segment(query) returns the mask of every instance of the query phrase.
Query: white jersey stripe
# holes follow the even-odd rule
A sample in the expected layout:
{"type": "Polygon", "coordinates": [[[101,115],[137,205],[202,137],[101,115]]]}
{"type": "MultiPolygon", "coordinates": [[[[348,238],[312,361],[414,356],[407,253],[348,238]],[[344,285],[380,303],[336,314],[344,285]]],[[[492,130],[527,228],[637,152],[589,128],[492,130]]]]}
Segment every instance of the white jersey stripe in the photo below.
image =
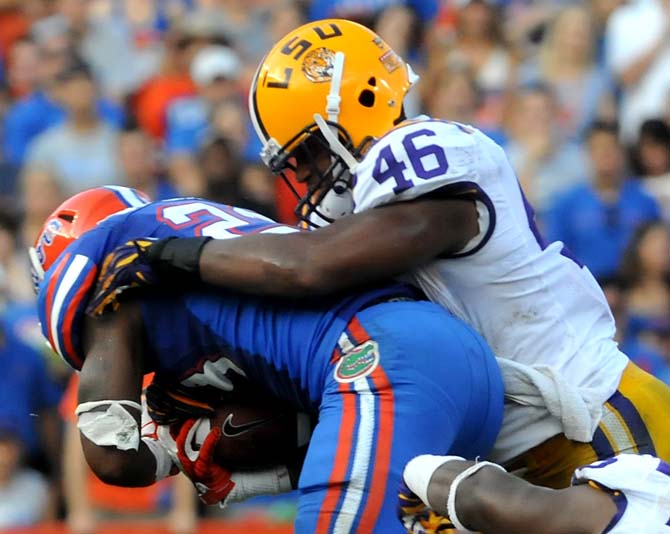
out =
{"type": "Polygon", "coordinates": [[[139,197],[135,192],[135,191],[129,188],[120,186],[106,186],[107,188],[112,190],[119,194],[130,207],[138,207],[143,206],[147,204],[147,202],[139,197]]]}
{"type": "Polygon", "coordinates": [[[63,354],[60,344],[58,328],[59,322],[65,299],[84,268],[89,260],[89,258],[80,254],[76,254],[71,263],[63,275],[61,281],[58,286],[54,300],[52,311],[50,328],[51,336],[54,341],[56,350],[62,358],[63,354]]]}
{"type": "Polygon", "coordinates": [[[636,445],[630,433],[625,427],[618,416],[607,402],[604,406],[603,415],[601,422],[606,434],[613,442],[616,447],[616,451],[627,452],[637,452],[636,445]]]}
{"type": "Polygon", "coordinates": [[[375,423],[375,403],[376,397],[370,390],[368,380],[365,376],[352,382],[359,398],[359,424],[356,439],[354,458],[348,486],[333,529],[333,534],[349,534],[355,520],[363,498],[368,473],[371,468],[371,457],[373,450],[373,443],[375,423]]]}
{"type": "Polygon", "coordinates": [[[338,340],[338,345],[340,349],[343,354],[353,349],[355,347],[350,340],[345,330],[341,335],[338,340]]]}

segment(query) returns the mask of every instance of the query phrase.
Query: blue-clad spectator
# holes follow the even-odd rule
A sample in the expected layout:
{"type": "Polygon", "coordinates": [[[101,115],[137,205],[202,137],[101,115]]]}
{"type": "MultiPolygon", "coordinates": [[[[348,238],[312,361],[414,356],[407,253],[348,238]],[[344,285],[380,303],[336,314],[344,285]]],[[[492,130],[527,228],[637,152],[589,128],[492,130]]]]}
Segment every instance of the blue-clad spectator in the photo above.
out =
{"type": "Polygon", "coordinates": [[[68,114],[66,120],[42,133],[31,143],[26,159],[27,170],[24,174],[24,181],[29,181],[36,173],[47,172],[67,196],[75,194],[85,189],[107,184],[119,184],[120,180],[116,157],[117,143],[117,128],[104,122],[96,110],[97,90],[89,66],[79,60],[68,64],[57,76],[53,92],[68,114]]]}
{"type": "Polygon", "coordinates": [[[238,81],[241,74],[242,64],[234,50],[228,47],[213,44],[201,50],[195,56],[190,70],[191,76],[198,89],[198,96],[179,99],[169,106],[167,120],[166,149],[168,154],[183,153],[192,154],[196,152],[206,135],[211,112],[215,105],[231,97],[240,96],[238,81]]]}
{"type": "Polygon", "coordinates": [[[23,466],[23,444],[17,432],[18,428],[13,421],[6,419],[0,419],[0,529],[11,529],[31,525],[45,518],[49,496],[49,488],[46,479],[39,473],[23,466]]]}
{"type": "MultiPolygon", "coordinates": [[[[28,146],[34,138],[49,128],[63,122],[66,117],[66,110],[54,99],[53,86],[56,76],[71,59],[71,48],[67,36],[52,31],[47,35],[38,35],[36,41],[39,48],[39,61],[38,78],[40,88],[12,105],[8,110],[5,119],[2,146],[6,159],[18,167],[23,163],[28,146]]],[[[96,104],[98,113],[104,122],[118,126],[123,121],[123,112],[118,106],[104,99],[99,99],[96,104]]]]}
{"type": "Polygon", "coordinates": [[[168,109],[167,118],[166,149],[170,173],[174,184],[182,194],[201,195],[204,190],[204,183],[194,160],[196,153],[207,136],[218,129],[217,109],[225,103],[232,102],[237,109],[244,110],[244,99],[238,82],[242,73],[242,63],[234,50],[228,47],[219,45],[210,45],[197,52],[190,67],[190,73],[198,91],[198,96],[177,99],[168,109]]]}
{"type": "Polygon", "coordinates": [[[618,128],[612,123],[596,122],[591,128],[587,136],[587,149],[592,169],[591,183],[576,186],[557,199],[550,209],[546,219],[546,235],[551,240],[560,240],[598,277],[611,275],[617,270],[623,253],[637,227],[642,223],[660,218],[660,210],[656,201],[642,189],[638,181],[626,177],[626,166],[624,150],[618,139],[618,128]]]}
{"type": "Polygon", "coordinates": [[[50,378],[43,356],[19,339],[5,326],[4,318],[0,316],[0,365],[3,371],[0,375],[0,420],[10,420],[16,422],[16,432],[25,446],[29,456],[39,456],[43,443],[47,443],[47,453],[50,457],[55,451],[58,440],[54,432],[58,431],[52,424],[58,421],[56,412],[62,389],[50,378]]]}
{"type": "Polygon", "coordinates": [[[638,365],[667,383],[670,381],[670,227],[666,224],[658,222],[644,224],[637,229],[623,258],[620,273],[625,292],[626,319],[620,323],[624,327],[623,349],[638,365]]]}
{"type": "MultiPolygon", "coordinates": [[[[657,348],[641,341],[637,338],[633,337],[624,341],[621,345],[621,349],[634,363],[666,384],[670,384],[670,354],[663,355],[657,348]]],[[[664,338],[668,339],[668,333],[666,333],[664,338]]]]}
{"type": "MultiPolygon", "coordinates": [[[[8,111],[5,120],[3,147],[7,160],[18,166],[23,163],[27,149],[33,139],[51,127],[62,123],[66,117],[66,111],[43,90],[39,90],[14,104],[8,111]]],[[[105,100],[100,100],[95,104],[102,119],[106,122],[113,125],[120,125],[123,118],[123,112],[117,105],[105,100]]]]}

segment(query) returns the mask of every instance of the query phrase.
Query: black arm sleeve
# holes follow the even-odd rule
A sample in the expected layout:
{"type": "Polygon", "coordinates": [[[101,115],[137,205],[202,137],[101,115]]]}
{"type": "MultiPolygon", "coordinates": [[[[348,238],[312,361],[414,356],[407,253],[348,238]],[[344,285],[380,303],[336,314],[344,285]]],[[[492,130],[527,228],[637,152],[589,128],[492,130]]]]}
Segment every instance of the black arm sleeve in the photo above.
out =
{"type": "Polygon", "coordinates": [[[158,241],[149,248],[146,257],[149,263],[163,283],[177,282],[182,284],[186,282],[195,283],[200,282],[199,263],[200,256],[204,247],[212,238],[208,237],[197,237],[183,238],[169,237],[158,241]]]}

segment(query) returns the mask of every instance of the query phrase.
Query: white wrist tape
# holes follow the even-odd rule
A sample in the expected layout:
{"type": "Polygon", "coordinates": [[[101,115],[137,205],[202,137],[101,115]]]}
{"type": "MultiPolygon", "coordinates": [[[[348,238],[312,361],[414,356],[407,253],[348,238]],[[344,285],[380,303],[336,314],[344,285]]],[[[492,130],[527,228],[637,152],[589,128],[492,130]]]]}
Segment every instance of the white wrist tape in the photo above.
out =
{"type": "Polygon", "coordinates": [[[425,454],[415,457],[406,465],[403,474],[404,481],[412,492],[416,494],[426,505],[430,506],[427,495],[429,483],[436,470],[447,462],[456,460],[465,461],[465,458],[457,456],[438,456],[425,454]]]}
{"type": "Polygon", "coordinates": [[[141,412],[142,408],[137,402],[126,400],[108,400],[82,403],[76,409],[75,413],[78,417],[77,427],[88,440],[99,446],[112,446],[120,450],[138,450],[140,437],[137,421],[125,406],[134,408],[141,412]],[[107,411],[93,411],[102,406],[108,406],[107,411]]]}
{"type": "Polygon", "coordinates": [[[278,466],[271,468],[258,471],[242,472],[238,472],[232,473],[231,478],[235,485],[225,500],[220,503],[221,507],[225,507],[229,503],[239,502],[255,496],[266,495],[275,495],[291,491],[292,487],[288,470],[285,466],[278,466]]]}
{"type": "Polygon", "coordinates": [[[450,487],[447,502],[447,511],[450,520],[458,531],[462,531],[465,533],[475,533],[463,525],[458,518],[456,510],[456,494],[458,486],[461,482],[477,473],[481,469],[488,466],[494,467],[506,473],[506,470],[501,466],[491,462],[484,461],[471,466],[455,477],[450,487]]]}
{"type": "Polygon", "coordinates": [[[155,481],[161,480],[167,477],[171,471],[173,463],[168,451],[162,447],[160,443],[155,439],[148,437],[143,437],[142,441],[154,456],[155,457],[156,465],[155,481]]]}

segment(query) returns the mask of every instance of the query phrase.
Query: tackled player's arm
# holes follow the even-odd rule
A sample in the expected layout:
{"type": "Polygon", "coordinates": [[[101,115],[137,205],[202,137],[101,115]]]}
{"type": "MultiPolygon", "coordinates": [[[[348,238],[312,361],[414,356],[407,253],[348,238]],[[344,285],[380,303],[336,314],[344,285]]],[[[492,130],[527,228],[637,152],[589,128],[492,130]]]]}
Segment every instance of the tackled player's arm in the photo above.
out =
{"type": "Polygon", "coordinates": [[[117,312],[100,318],[87,318],[85,326],[85,347],[86,357],[80,373],[79,400],[78,414],[83,406],[88,406],[85,413],[79,415],[80,436],[85,457],[90,467],[101,480],[110,484],[130,487],[151,485],[156,479],[156,459],[154,455],[140,438],[141,412],[136,408],[140,404],[143,371],[139,314],[130,302],[117,312]],[[112,401],[127,401],[117,405],[112,401]],[[137,445],[136,449],[132,447],[131,440],[137,445]],[[96,421],[95,417],[106,417],[96,421]],[[111,406],[114,413],[108,412],[111,406]]]}
{"type": "Polygon", "coordinates": [[[266,295],[291,296],[324,294],[404,273],[438,256],[459,252],[478,233],[477,210],[473,200],[448,198],[421,198],[416,200],[395,203],[343,218],[326,227],[314,231],[279,235],[275,234],[256,235],[224,240],[211,240],[203,249],[199,260],[200,278],[207,283],[241,291],[266,295]]]}
{"type": "MultiPolygon", "coordinates": [[[[495,468],[487,467],[461,482],[454,502],[460,522],[470,530],[486,533],[525,534],[529,532],[536,534],[598,534],[604,531],[617,511],[614,501],[604,492],[585,485],[556,490],[535,486],[495,468]]],[[[428,500],[433,509],[444,516],[448,515],[447,503],[451,486],[457,476],[473,462],[447,462],[434,472],[430,480],[427,493],[428,500]]]]}

